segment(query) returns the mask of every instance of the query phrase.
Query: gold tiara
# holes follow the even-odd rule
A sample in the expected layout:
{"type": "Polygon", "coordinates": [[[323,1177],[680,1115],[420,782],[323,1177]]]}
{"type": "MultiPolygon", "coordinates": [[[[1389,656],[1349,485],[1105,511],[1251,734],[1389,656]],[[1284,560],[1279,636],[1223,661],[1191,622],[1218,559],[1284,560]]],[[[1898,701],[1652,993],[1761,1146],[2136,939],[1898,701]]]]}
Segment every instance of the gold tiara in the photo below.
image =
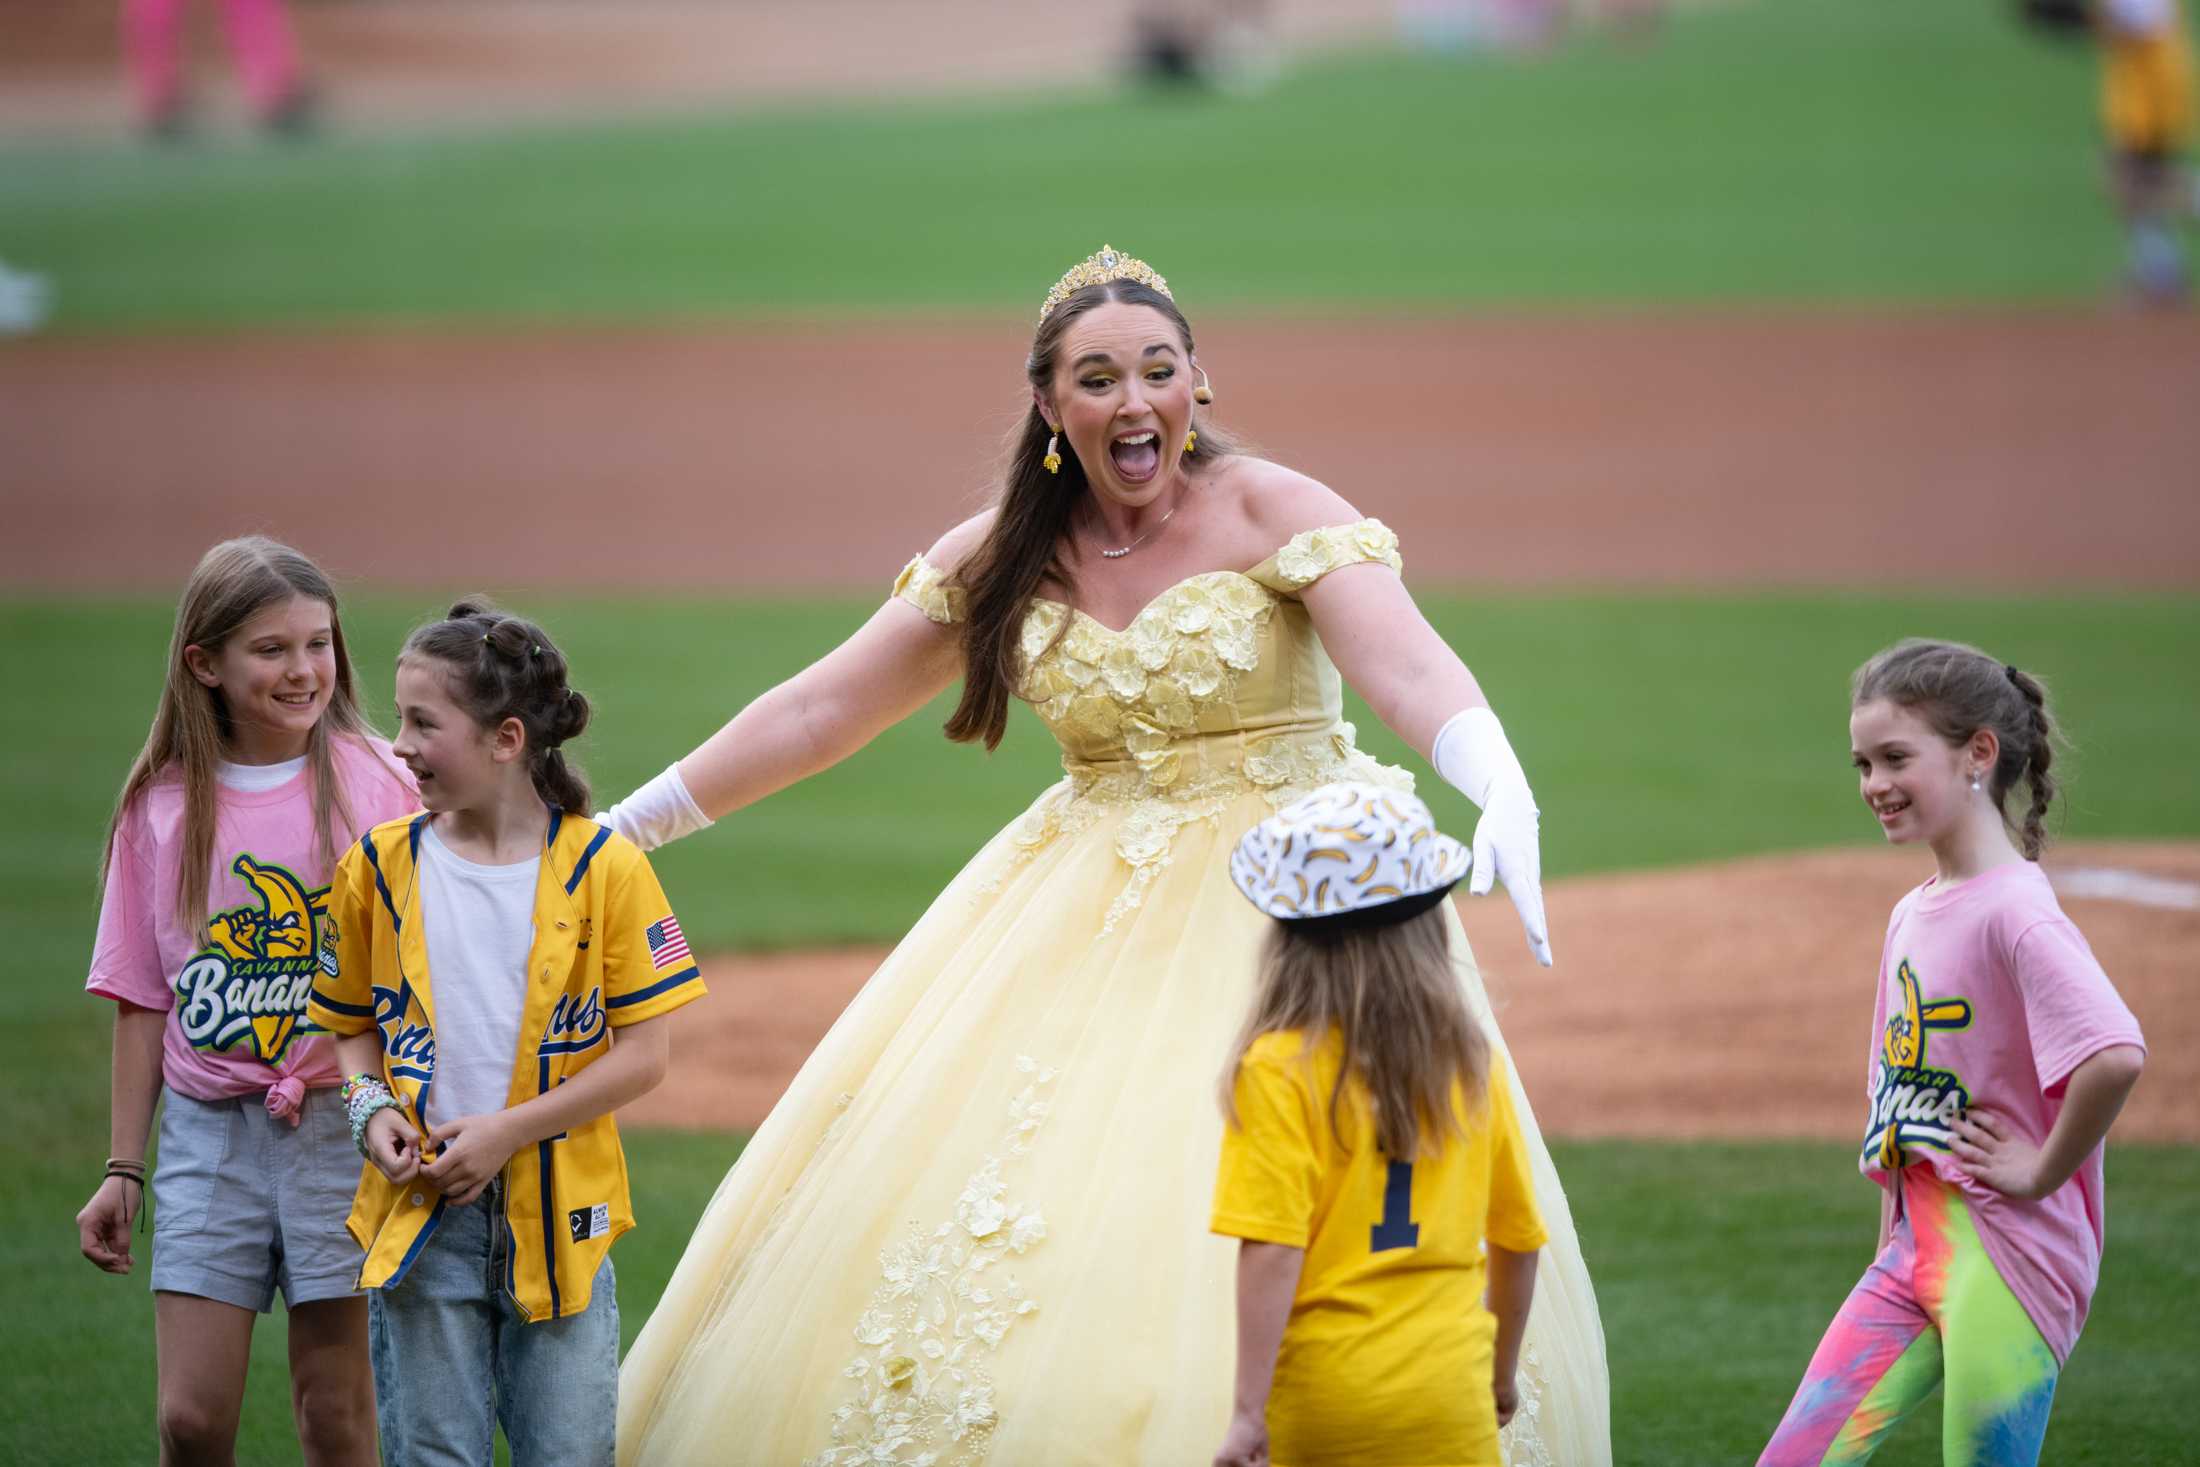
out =
{"type": "Polygon", "coordinates": [[[1114,250],[1105,244],[1100,251],[1073,267],[1058,280],[1044,300],[1038,320],[1042,323],[1056,306],[1080,289],[1112,280],[1127,279],[1149,286],[1174,302],[1165,279],[1144,262],[1114,250]]]}

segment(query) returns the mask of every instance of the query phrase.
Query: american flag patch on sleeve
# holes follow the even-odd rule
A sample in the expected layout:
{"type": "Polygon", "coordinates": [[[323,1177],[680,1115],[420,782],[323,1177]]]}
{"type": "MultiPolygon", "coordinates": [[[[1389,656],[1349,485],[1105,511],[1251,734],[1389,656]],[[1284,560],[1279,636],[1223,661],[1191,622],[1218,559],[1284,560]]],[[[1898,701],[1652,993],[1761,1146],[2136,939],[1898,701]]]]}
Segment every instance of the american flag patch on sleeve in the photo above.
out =
{"type": "Polygon", "coordinates": [[[690,949],[675,917],[669,915],[647,928],[645,934],[651,952],[653,968],[660,971],[690,957],[690,949]]]}

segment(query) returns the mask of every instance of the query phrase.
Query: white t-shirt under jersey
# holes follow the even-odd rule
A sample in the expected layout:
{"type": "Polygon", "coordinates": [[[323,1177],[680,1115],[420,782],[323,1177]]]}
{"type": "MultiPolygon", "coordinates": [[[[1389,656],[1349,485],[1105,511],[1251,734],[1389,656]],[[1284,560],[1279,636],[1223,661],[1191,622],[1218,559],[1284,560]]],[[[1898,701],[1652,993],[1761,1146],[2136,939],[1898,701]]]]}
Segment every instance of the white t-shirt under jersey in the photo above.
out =
{"type": "Polygon", "coordinates": [[[483,865],[460,858],[441,842],[431,822],[421,833],[422,916],[435,1015],[436,1064],[425,1119],[431,1128],[452,1119],[505,1109],[507,1105],[526,990],[527,963],[534,932],[533,907],[541,857],[508,865],[483,865]]]}

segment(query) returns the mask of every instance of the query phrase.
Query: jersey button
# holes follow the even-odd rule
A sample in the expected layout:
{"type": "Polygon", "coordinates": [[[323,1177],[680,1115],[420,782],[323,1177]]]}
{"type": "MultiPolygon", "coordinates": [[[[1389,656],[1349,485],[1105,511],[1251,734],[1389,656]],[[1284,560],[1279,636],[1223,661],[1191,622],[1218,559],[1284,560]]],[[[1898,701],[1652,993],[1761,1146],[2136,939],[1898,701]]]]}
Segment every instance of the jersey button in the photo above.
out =
{"type": "Polygon", "coordinates": [[[423,1206],[425,1202],[424,1194],[416,1192],[411,1197],[411,1205],[418,1207],[423,1206]]]}

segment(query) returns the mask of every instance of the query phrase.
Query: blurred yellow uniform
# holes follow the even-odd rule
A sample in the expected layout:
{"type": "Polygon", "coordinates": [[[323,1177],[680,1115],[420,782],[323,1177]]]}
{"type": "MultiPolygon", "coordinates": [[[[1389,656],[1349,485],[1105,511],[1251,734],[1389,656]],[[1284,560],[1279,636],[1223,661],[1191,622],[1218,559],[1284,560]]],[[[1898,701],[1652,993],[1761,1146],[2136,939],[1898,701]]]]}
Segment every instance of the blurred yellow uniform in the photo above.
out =
{"type": "Polygon", "coordinates": [[[1435,1156],[1396,1162],[1379,1152],[1365,1087],[1349,1082],[1332,1131],[1328,1102],[1342,1059],[1342,1039],[1332,1031],[1304,1063],[1304,1036],[1292,1031],[1264,1034],[1249,1048],[1235,1082],[1238,1124],[1226,1130],[1210,1226],[1218,1234],[1305,1249],[1306,1256],[1279,1355],[1267,1413],[1275,1467],[1346,1463],[1360,1467],[1495,1467],[1500,1463],[1492,1375],[1495,1322],[1485,1305],[1484,1239],[1509,1251],[1532,1252],[1545,1243],[1503,1060],[1493,1054],[1486,1100],[1471,1108],[1456,1089],[1452,1100],[1466,1133],[1435,1156]]]}
{"type": "Polygon", "coordinates": [[[2170,154],[2182,151],[2190,139],[2194,120],[2194,64],[2192,44],[2176,0],[2106,0],[2102,13],[2103,119],[2111,147],[2119,152],[2146,155],[2170,154]]]}

